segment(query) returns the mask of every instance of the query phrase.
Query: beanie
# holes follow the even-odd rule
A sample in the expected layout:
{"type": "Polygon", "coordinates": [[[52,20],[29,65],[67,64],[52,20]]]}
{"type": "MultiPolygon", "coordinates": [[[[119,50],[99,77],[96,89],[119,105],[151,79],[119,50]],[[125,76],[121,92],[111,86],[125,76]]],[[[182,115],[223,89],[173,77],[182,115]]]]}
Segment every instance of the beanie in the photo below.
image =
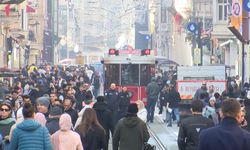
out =
{"type": "Polygon", "coordinates": [[[50,111],[49,115],[53,116],[62,115],[63,111],[61,110],[63,109],[58,106],[55,106],[51,108],[50,111]]]}
{"type": "Polygon", "coordinates": [[[128,109],[128,113],[131,114],[135,114],[139,111],[138,110],[137,104],[133,103],[131,104],[129,104],[128,109]]]}
{"type": "Polygon", "coordinates": [[[50,104],[50,101],[48,97],[39,97],[37,100],[37,104],[39,104],[43,105],[48,108],[50,104]]]}

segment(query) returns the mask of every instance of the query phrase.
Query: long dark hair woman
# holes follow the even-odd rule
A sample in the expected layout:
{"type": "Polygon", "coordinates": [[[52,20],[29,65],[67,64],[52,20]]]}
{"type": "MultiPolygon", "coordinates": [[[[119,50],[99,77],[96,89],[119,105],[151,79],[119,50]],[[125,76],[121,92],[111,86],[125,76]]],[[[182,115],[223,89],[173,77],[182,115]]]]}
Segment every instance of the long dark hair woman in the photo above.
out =
{"type": "Polygon", "coordinates": [[[107,150],[106,143],[106,139],[105,134],[106,134],[104,129],[100,124],[97,119],[97,117],[95,112],[92,108],[88,108],[84,111],[83,116],[81,122],[76,128],[76,132],[80,135],[84,150],[100,150],[102,149],[107,150]]]}
{"type": "Polygon", "coordinates": [[[0,149],[9,149],[7,148],[9,144],[9,136],[10,130],[12,126],[13,125],[15,124],[15,120],[11,117],[12,115],[12,111],[11,102],[5,101],[0,105],[0,134],[4,140],[3,143],[3,145],[0,145],[0,149]]]}

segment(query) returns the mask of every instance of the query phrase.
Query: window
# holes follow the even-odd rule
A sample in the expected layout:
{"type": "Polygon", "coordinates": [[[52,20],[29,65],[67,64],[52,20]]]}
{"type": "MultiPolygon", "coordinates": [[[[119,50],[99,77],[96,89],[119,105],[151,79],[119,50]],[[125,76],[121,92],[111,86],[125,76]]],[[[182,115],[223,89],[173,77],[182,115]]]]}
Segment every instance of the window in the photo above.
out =
{"type": "Polygon", "coordinates": [[[121,67],[121,85],[124,86],[138,86],[139,84],[139,65],[137,64],[122,64],[121,67]]]}
{"type": "Polygon", "coordinates": [[[227,21],[228,15],[229,0],[218,0],[218,20],[221,21],[227,21]]]}

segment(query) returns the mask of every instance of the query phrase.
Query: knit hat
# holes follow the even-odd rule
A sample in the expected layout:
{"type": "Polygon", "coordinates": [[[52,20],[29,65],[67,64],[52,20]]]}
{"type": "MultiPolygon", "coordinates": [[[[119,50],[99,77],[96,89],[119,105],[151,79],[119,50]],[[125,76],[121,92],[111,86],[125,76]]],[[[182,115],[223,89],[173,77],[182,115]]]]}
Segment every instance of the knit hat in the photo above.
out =
{"type": "Polygon", "coordinates": [[[131,104],[129,104],[128,109],[128,114],[135,114],[139,111],[138,110],[137,104],[133,103],[131,104]]]}
{"type": "Polygon", "coordinates": [[[70,115],[66,114],[65,114],[61,115],[61,116],[59,120],[59,122],[60,130],[64,131],[68,131],[69,130],[73,127],[72,122],[70,115]]]}
{"type": "Polygon", "coordinates": [[[40,104],[46,106],[48,108],[50,104],[50,101],[48,97],[39,97],[37,100],[37,104],[40,104]]]}
{"type": "Polygon", "coordinates": [[[50,111],[49,115],[54,116],[62,115],[63,111],[62,110],[59,106],[55,106],[51,108],[50,111]]]}
{"type": "Polygon", "coordinates": [[[209,100],[209,103],[211,101],[215,101],[216,103],[216,98],[215,97],[211,97],[209,100]]]}

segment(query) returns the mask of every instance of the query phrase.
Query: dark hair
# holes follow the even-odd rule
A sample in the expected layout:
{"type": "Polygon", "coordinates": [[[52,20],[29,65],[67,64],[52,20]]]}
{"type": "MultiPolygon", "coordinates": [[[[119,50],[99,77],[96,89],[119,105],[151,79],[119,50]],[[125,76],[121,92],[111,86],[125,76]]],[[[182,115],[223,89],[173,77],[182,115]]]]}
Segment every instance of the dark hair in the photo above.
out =
{"type": "Polygon", "coordinates": [[[87,91],[86,94],[85,98],[87,99],[85,100],[89,100],[93,98],[93,96],[91,92],[89,91],[87,91]]]}
{"type": "Polygon", "coordinates": [[[214,96],[216,99],[220,98],[220,95],[217,91],[215,94],[214,92],[214,96]]]}
{"type": "Polygon", "coordinates": [[[100,125],[100,124],[97,118],[96,111],[95,113],[94,109],[90,108],[86,108],[86,109],[83,114],[81,122],[77,127],[76,129],[81,135],[85,136],[88,130],[91,129],[92,129],[93,126],[95,126],[100,129],[101,129],[104,134],[105,132],[104,128],[100,125]]]}
{"type": "Polygon", "coordinates": [[[238,114],[241,110],[241,106],[239,102],[237,100],[230,98],[228,99],[227,99],[224,101],[222,103],[221,109],[224,117],[231,117],[236,118],[238,114]]]}
{"type": "Polygon", "coordinates": [[[33,117],[33,115],[35,111],[34,106],[33,108],[32,104],[28,103],[24,103],[23,110],[22,111],[24,118],[29,118],[33,117]]]}
{"type": "Polygon", "coordinates": [[[203,106],[204,106],[202,101],[198,100],[194,100],[193,102],[192,100],[191,107],[193,112],[202,112],[203,110],[203,106]]]}
{"type": "Polygon", "coordinates": [[[103,102],[104,100],[104,96],[99,96],[95,99],[99,102],[103,102]]]}

